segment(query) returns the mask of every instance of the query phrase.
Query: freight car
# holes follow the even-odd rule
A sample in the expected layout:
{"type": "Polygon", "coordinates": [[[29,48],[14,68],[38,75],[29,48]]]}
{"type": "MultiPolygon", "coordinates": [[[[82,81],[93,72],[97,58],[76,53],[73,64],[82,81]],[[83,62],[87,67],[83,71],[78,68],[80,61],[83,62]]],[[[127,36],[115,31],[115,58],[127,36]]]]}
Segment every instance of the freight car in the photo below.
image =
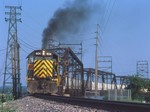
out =
{"type": "Polygon", "coordinates": [[[53,94],[57,93],[60,80],[59,67],[58,63],[57,65],[59,59],[58,55],[53,52],[49,50],[35,50],[27,56],[27,73],[26,77],[27,81],[27,89],[28,93],[33,94],[37,93],[44,94],[53,94]]]}

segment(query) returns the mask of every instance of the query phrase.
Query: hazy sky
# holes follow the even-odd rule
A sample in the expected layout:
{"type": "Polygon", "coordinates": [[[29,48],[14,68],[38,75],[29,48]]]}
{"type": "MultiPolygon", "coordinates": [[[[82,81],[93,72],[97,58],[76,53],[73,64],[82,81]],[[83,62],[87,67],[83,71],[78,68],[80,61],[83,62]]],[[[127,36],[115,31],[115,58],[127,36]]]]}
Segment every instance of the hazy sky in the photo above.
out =
{"type": "MultiPolygon", "coordinates": [[[[136,61],[145,60],[150,61],[150,29],[150,0],[89,0],[92,7],[95,7],[95,3],[99,3],[99,7],[96,7],[96,14],[91,17],[89,21],[81,25],[82,29],[77,35],[71,34],[68,37],[68,43],[73,39],[77,43],[83,42],[83,62],[85,67],[94,67],[95,63],[95,38],[96,26],[97,22],[101,27],[101,31],[99,31],[100,35],[100,43],[99,56],[112,56],[112,62],[113,72],[117,75],[125,75],[132,74],[136,73],[136,61]]],[[[28,54],[32,51],[36,49],[41,49],[42,43],[42,35],[44,28],[46,28],[49,20],[51,19],[55,11],[59,8],[64,8],[66,1],[74,1],[72,0],[14,0],[1,0],[0,3],[0,53],[1,57],[0,64],[0,70],[2,74],[4,70],[4,64],[6,49],[7,38],[8,32],[8,23],[4,22],[5,15],[5,11],[8,11],[3,7],[6,5],[22,5],[21,18],[23,23],[18,23],[18,35],[19,41],[21,48],[21,80],[25,86],[26,64],[26,58],[28,54]]],[[[3,79],[3,75],[0,78],[3,79]]]]}

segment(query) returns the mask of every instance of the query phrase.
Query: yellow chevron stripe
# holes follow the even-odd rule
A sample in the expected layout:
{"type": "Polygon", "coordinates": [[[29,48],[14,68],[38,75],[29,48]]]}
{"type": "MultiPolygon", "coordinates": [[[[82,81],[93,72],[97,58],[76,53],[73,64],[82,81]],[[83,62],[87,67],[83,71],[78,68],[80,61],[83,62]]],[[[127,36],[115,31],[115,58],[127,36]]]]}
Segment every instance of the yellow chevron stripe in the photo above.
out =
{"type": "MultiPolygon", "coordinates": [[[[40,60],[40,64],[39,62],[36,67],[35,65],[34,68],[36,71],[43,63],[44,62],[40,60]]],[[[36,64],[35,62],[34,65],[36,64]]]]}
{"type": "Polygon", "coordinates": [[[43,64],[40,68],[34,71],[35,74],[39,74],[37,73],[39,72],[43,69],[45,69],[45,71],[46,71],[50,74],[53,72],[51,68],[49,68],[44,65],[43,64]]]}
{"type": "Polygon", "coordinates": [[[51,60],[43,60],[43,61],[41,61],[41,62],[39,61],[34,63],[35,66],[34,67],[35,70],[37,70],[39,68],[39,66],[41,66],[42,64],[46,64],[47,67],[49,67],[50,66],[51,68],[53,68],[53,65],[52,65],[53,63],[50,63],[51,62],[51,60]],[[46,63],[46,62],[48,62],[46,63]],[[39,63],[40,62],[40,63],[39,63]],[[47,64],[48,63],[48,64],[47,64]]]}
{"type": "Polygon", "coordinates": [[[45,60],[44,63],[48,69],[49,70],[52,72],[53,70],[53,66],[50,62],[49,64],[50,60],[45,60]]]}
{"type": "Polygon", "coordinates": [[[47,77],[43,74],[39,76],[41,77],[39,78],[45,78],[47,77]]]}
{"type": "Polygon", "coordinates": [[[53,68],[53,61],[51,60],[46,60],[46,62],[51,66],[49,67],[53,68]]]}
{"type": "Polygon", "coordinates": [[[53,65],[53,61],[51,60],[41,60],[43,61],[39,60],[35,60],[34,63],[34,76],[37,76],[44,77],[42,76],[46,77],[50,75],[52,78],[53,67],[52,63],[53,65]]]}
{"type": "Polygon", "coordinates": [[[39,66],[42,61],[40,60],[37,61],[35,61],[34,64],[34,69],[37,68],[38,68],[38,64],[39,66]]]}
{"type": "Polygon", "coordinates": [[[47,74],[45,70],[43,68],[39,73],[40,75],[43,74],[46,76],[47,76],[47,74]]]}
{"type": "Polygon", "coordinates": [[[45,69],[43,69],[41,70],[36,73],[34,73],[34,76],[41,76],[39,75],[44,74],[47,78],[47,76],[51,76],[52,78],[52,73],[48,73],[45,69]]]}
{"type": "Polygon", "coordinates": [[[42,75],[39,73],[44,69],[40,69],[34,73],[35,77],[37,75],[38,76],[42,75]]]}
{"type": "Polygon", "coordinates": [[[40,69],[34,73],[34,76],[37,76],[35,75],[40,76],[42,73],[43,71],[46,76],[47,76],[51,75],[49,76],[52,76],[52,73],[48,71],[43,68],[41,69],[40,69]]]}
{"type": "Polygon", "coordinates": [[[34,60],[34,67],[36,67],[39,63],[41,60],[34,60]]]}
{"type": "Polygon", "coordinates": [[[36,68],[34,69],[36,73],[41,69],[44,68],[46,68],[44,69],[50,72],[53,72],[53,70],[50,66],[49,68],[49,64],[48,66],[45,62],[38,68],[36,68]]]}
{"type": "MultiPolygon", "coordinates": [[[[48,70],[50,69],[45,69],[45,70],[47,73],[47,75],[51,74],[52,76],[53,71],[48,70]]],[[[52,69],[51,68],[51,70],[52,70],[52,69]]]]}
{"type": "Polygon", "coordinates": [[[37,69],[41,68],[41,66],[43,63],[41,60],[39,64],[38,62],[37,65],[35,62],[36,67],[35,65],[34,67],[35,72],[37,69]]]}

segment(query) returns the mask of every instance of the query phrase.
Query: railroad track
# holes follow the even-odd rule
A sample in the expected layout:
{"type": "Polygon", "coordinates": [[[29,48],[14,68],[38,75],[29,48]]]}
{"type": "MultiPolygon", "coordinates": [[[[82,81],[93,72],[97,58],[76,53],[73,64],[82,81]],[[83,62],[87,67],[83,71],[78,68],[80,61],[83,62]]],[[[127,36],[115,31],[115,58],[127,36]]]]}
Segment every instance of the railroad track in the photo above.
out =
{"type": "Polygon", "coordinates": [[[51,100],[60,102],[67,103],[74,105],[77,105],[81,106],[94,108],[99,109],[107,110],[113,112],[150,112],[150,104],[138,103],[125,102],[115,101],[98,100],[96,99],[80,98],[70,97],[60,96],[44,95],[34,95],[34,97],[35,97],[47,100],[51,100]]]}

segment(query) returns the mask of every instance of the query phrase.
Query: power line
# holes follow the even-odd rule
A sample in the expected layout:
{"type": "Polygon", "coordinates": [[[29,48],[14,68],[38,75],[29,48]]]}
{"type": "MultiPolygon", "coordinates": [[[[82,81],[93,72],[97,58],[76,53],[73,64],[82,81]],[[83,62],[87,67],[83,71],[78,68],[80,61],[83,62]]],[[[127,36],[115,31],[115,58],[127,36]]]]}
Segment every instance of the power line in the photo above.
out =
{"type": "Polygon", "coordinates": [[[20,0],[20,6],[22,6],[22,0],[20,0]]]}
{"type": "Polygon", "coordinates": [[[32,39],[32,41],[31,41],[31,38],[29,40],[27,40],[27,37],[33,37],[32,35],[28,36],[27,33],[23,33],[23,32],[22,33],[18,33],[18,35],[20,35],[21,38],[26,39],[26,41],[28,41],[28,42],[32,42],[32,45],[40,42],[38,42],[39,41],[39,39],[35,39],[34,40],[32,39]],[[24,35],[26,35],[24,36],[24,35]],[[32,41],[33,41],[33,42],[32,41]]]}
{"type": "Polygon", "coordinates": [[[114,0],[112,7],[109,14],[105,25],[104,28],[103,32],[105,32],[105,30],[107,26],[109,20],[113,9],[115,4],[116,0],[114,0]]]}
{"type": "Polygon", "coordinates": [[[21,48],[25,53],[30,54],[28,52],[21,47],[21,48]]]}
{"type": "Polygon", "coordinates": [[[28,49],[29,50],[35,50],[31,47],[30,47],[27,45],[23,43],[19,42],[20,43],[22,47],[21,48],[24,46],[24,48],[28,49]]]}
{"type": "Polygon", "coordinates": [[[32,49],[33,51],[33,48],[28,46],[28,45],[25,44],[21,42],[19,42],[20,45],[25,47],[26,48],[27,48],[31,50],[32,49]]]}
{"type": "MultiPolygon", "coordinates": [[[[31,45],[24,41],[20,38],[18,39],[22,42],[26,45],[27,45],[28,48],[32,48],[33,50],[33,48],[37,49],[37,47],[31,45]]],[[[22,43],[21,42],[21,44],[22,44],[22,43]]]]}
{"type": "Polygon", "coordinates": [[[6,51],[6,47],[5,49],[0,49],[0,53],[2,51],[6,51]]]}
{"type": "Polygon", "coordinates": [[[108,1],[108,0],[107,1],[105,9],[104,14],[101,21],[102,25],[102,27],[105,23],[105,21],[107,17],[110,7],[111,0],[108,1]]]}
{"type": "Polygon", "coordinates": [[[100,12],[99,16],[98,14],[97,23],[100,24],[101,24],[103,20],[106,9],[107,4],[108,0],[107,1],[104,7],[104,14],[103,12],[102,17],[100,12]],[[100,15],[101,17],[101,18],[100,20],[100,15]]]}

